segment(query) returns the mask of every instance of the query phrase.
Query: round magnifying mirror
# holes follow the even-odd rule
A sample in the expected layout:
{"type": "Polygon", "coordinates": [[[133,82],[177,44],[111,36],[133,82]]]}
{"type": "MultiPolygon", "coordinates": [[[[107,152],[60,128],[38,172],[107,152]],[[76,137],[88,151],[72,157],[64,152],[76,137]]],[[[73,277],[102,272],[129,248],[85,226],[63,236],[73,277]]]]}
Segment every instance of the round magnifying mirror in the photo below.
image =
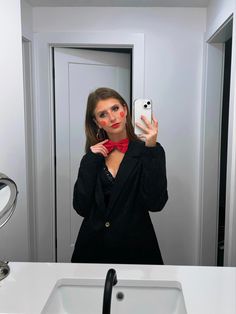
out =
{"type": "Polygon", "coordinates": [[[14,211],[16,202],[17,194],[17,188],[15,182],[2,173],[0,173],[0,228],[3,227],[10,218],[14,211]]]}
{"type": "MultiPolygon", "coordinates": [[[[17,198],[17,192],[18,194],[17,187],[15,183],[15,182],[5,175],[1,173],[0,174],[0,228],[4,226],[5,225],[12,215],[15,209],[17,198]]],[[[10,269],[6,262],[0,261],[0,280],[1,280],[6,277],[9,273],[10,269]]]]}
{"type": "Polygon", "coordinates": [[[0,215],[2,210],[6,208],[6,206],[9,201],[11,193],[10,188],[9,186],[4,183],[0,183],[0,215]]]}

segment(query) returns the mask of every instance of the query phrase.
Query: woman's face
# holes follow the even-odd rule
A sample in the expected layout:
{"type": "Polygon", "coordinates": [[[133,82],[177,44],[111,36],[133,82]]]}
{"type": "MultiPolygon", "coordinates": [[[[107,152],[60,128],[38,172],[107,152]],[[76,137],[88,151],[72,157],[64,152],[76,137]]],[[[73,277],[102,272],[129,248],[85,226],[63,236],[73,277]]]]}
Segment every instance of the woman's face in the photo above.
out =
{"type": "Polygon", "coordinates": [[[104,129],[107,133],[108,134],[117,134],[124,131],[126,128],[126,122],[127,110],[126,106],[123,106],[117,99],[113,98],[111,98],[104,100],[100,100],[97,104],[94,113],[96,122],[99,127],[104,129]]]}

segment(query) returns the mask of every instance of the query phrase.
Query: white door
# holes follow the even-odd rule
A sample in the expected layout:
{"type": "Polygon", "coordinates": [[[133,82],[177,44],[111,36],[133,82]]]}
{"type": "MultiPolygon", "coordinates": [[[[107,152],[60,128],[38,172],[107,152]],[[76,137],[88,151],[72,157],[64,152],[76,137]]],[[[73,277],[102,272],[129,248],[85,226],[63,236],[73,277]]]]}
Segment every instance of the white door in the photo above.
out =
{"type": "Polygon", "coordinates": [[[62,48],[55,48],[54,53],[55,79],[55,109],[56,163],[56,226],[57,248],[57,262],[69,262],[72,255],[76,238],[83,218],[78,215],[74,210],[72,206],[73,188],[77,177],[80,161],[85,152],[85,130],[84,126],[86,106],[88,94],[93,90],[99,87],[109,87],[118,91],[129,104],[130,96],[130,55],[123,53],[105,52],[80,49],[62,48]]]}

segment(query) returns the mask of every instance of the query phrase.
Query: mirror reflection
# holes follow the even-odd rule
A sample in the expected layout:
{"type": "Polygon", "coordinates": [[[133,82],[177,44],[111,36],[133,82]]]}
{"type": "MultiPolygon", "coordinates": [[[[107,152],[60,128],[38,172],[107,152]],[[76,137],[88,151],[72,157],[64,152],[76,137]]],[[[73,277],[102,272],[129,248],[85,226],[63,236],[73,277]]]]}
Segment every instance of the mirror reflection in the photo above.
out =
{"type": "MultiPolygon", "coordinates": [[[[228,242],[225,248],[235,247],[232,243],[235,227],[232,221],[234,202],[232,194],[235,189],[231,186],[234,166],[233,119],[228,125],[228,118],[233,116],[234,108],[229,106],[230,85],[231,67],[232,33],[233,18],[227,19],[220,4],[214,7],[214,1],[204,7],[184,7],[177,1],[179,7],[95,7],[38,7],[35,0],[22,0],[21,8],[14,8],[18,14],[18,24],[22,23],[22,32],[12,22],[12,43],[18,43],[17,47],[9,47],[9,53],[14,51],[14,58],[9,56],[10,62],[5,62],[2,73],[8,73],[8,77],[14,77],[14,93],[9,93],[12,84],[3,77],[1,81],[7,86],[1,90],[7,102],[1,115],[5,117],[3,129],[11,125],[11,137],[1,136],[1,147],[5,149],[7,158],[3,160],[2,170],[11,169],[19,185],[21,198],[18,204],[20,216],[19,225],[8,224],[6,233],[12,248],[10,253],[0,236],[0,250],[6,253],[6,259],[19,260],[70,262],[74,252],[76,257],[80,242],[84,246],[95,237],[101,246],[101,237],[95,235],[89,214],[81,215],[75,211],[80,211],[79,197],[73,209],[73,200],[77,197],[73,187],[80,178],[79,173],[83,158],[88,152],[85,122],[88,95],[100,87],[112,88],[120,94],[125,102],[119,102],[118,106],[126,104],[123,110],[125,119],[129,113],[134,129],[134,134],[141,130],[134,122],[144,122],[135,120],[134,99],[152,99],[153,125],[158,121],[158,132],[156,140],[164,150],[166,162],[166,177],[168,181],[168,200],[161,210],[153,206],[143,206],[150,216],[144,218],[145,224],[130,224],[130,231],[123,223],[117,232],[120,243],[113,243],[115,248],[121,246],[129,250],[128,242],[135,246],[137,238],[141,252],[140,238],[145,232],[158,245],[162,261],[166,264],[203,265],[222,265],[226,238],[228,242]],[[21,34],[23,38],[23,71],[22,66],[21,34]],[[15,77],[22,77],[25,82],[19,82],[15,77]],[[7,156],[17,156],[13,161],[7,156]],[[18,242],[10,239],[17,238],[18,242]]],[[[105,149],[102,162],[112,185],[104,187],[101,177],[92,196],[103,212],[122,198],[125,206],[132,194],[132,189],[138,189],[144,170],[143,157],[132,157],[138,163],[129,174],[126,165],[130,160],[129,153],[134,141],[145,147],[145,138],[134,139],[130,134],[123,133],[119,139],[110,137],[101,125],[100,108],[95,109],[91,123],[101,142],[108,140],[129,140],[128,149],[125,153],[115,150],[108,154],[105,149]],[[127,179],[123,185],[118,182],[126,176],[132,177],[137,171],[141,177],[133,179],[133,185],[127,179]],[[121,196],[127,192],[127,200],[121,196]]],[[[98,217],[98,233],[107,221],[110,225],[105,231],[112,230],[112,223],[104,213],[98,217]]],[[[133,208],[143,205],[142,194],[137,192],[133,208]]],[[[151,189],[157,185],[158,179],[157,175],[150,185],[151,189]]],[[[231,252],[227,251],[226,261],[230,259],[231,252]]],[[[104,110],[111,114],[111,106],[104,110]]],[[[89,147],[99,144],[91,141],[89,147]]],[[[115,122],[113,131],[117,131],[115,122]]],[[[130,215],[126,221],[131,221],[130,215]]],[[[157,250],[157,245],[151,248],[157,250]]]]}

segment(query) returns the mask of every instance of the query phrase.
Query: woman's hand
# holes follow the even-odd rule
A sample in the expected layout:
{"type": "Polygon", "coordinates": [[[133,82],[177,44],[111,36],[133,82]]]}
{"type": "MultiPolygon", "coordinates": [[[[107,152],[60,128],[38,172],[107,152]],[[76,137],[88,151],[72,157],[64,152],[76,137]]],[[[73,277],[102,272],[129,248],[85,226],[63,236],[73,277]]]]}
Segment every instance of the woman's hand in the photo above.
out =
{"type": "Polygon", "coordinates": [[[141,118],[144,122],[146,126],[144,126],[141,124],[137,122],[136,124],[140,129],[144,131],[144,134],[139,134],[138,136],[141,140],[145,140],[145,146],[152,147],[156,146],[158,131],[158,123],[152,114],[152,119],[153,123],[150,123],[147,118],[143,115],[141,115],[141,118]]]}
{"type": "Polygon", "coordinates": [[[108,151],[106,147],[102,145],[108,141],[108,139],[105,140],[100,142],[92,146],[90,146],[90,149],[93,153],[98,154],[100,153],[101,154],[105,157],[109,156],[108,155],[108,151]]]}

